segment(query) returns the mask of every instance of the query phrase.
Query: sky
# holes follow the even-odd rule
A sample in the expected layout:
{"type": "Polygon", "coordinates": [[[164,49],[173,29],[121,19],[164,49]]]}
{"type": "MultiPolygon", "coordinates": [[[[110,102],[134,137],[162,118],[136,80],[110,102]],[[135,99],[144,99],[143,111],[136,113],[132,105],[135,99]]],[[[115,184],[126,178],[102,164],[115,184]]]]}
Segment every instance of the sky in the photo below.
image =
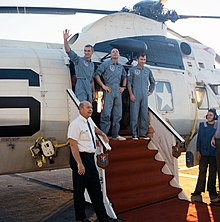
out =
{"type": "MultiPolygon", "coordinates": [[[[74,34],[81,31],[82,28],[86,25],[101,18],[104,15],[78,14],[69,16],[65,15],[34,15],[0,14],[0,24],[1,30],[0,35],[0,39],[10,39],[30,41],[48,42],[63,43],[62,35],[62,31],[67,28],[74,34]]],[[[203,43],[203,44],[212,48],[220,55],[220,19],[185,19],[183,20],[179,20],[174,23],[170,22],[166,22],[167,26],[183,35],[190,36],[203,43]]],[[[132,8],[135,3],[140,2],[136,0],[62,0],[0,0],[0,6],[34,6],[57,7],[84,8],[114,10],[119,10],[125,6],[132,8]]],[[[220,16],[220,0],[214,0],[204,1],[198,0],[167,0],[164,7],[170,10],[173,9],[180,15],[209,15],[213,16],[215,15],[220,16]]]]}

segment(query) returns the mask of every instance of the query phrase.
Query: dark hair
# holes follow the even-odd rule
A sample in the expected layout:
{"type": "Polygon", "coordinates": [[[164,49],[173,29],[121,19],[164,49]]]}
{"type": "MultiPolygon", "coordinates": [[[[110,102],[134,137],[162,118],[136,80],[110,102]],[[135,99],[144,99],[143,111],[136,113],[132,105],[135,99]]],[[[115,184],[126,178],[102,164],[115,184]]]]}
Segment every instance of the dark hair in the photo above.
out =
{"type": "Polygon", "coordinates": [[[139,59],[141,57],[145,57],[145,55],[147,60],[147,55],[144,53],[140,53],[139,55],[138,53],[137,59],[139,59]]]}
{"type": "MultiPolygon", "coordinates": [[[[207,113],[212,112],[214,116],[213,119],[213,120],[217,120],[218,119],[218,115],[215,108],[211,108],[207,111],[209,112],[207,113]]],[[[207,118],[208,113],[206,116],[206,120],[207,118]]]]}
{"type": "Polygon", "coordinates": [[[94,52],[94,47],[90,44],[88,44],[84,46],[84,48],[86,47],[90,47],[94,52]]]}

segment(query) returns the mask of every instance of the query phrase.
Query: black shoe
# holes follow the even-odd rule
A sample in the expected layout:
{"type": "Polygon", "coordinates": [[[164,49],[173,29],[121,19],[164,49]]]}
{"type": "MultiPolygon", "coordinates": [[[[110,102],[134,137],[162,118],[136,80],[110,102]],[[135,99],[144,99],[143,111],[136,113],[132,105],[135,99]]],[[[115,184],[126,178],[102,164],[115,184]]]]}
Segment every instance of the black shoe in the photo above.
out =
{"type": "MultiPolygon", "coordinates": [[[[119,220],[118,219],[114,219],[109,217],[106,219],[99,219],[99,222],[119,222],[119,220]]],[[[121,222],[122,222],[122,221],[121,220],[121,222]]]]}
{"type": "Polygon", "coordinates": [[[118,222],[119,220],[118,219],[114,219],[109,217],[108,220],[108,222],[118,222]]]}
{"type": "Polygon", "coordinates": [[[201,195],[201,192],[193,191],[195,192],[191,193],[192,196],[196,196],[201,195]]]}
{"type": "Polygon", "coordinates": [[[212,199],[211,200],[212,203],[220,203],[220,196],[219,194],[216,198],[212,199]]]}
{"type": "Polygon", "coordinates": [[[211,193],[209,191],[209,196],[216,196],[216,198],[219,194],[217,192],[211,193]]]}

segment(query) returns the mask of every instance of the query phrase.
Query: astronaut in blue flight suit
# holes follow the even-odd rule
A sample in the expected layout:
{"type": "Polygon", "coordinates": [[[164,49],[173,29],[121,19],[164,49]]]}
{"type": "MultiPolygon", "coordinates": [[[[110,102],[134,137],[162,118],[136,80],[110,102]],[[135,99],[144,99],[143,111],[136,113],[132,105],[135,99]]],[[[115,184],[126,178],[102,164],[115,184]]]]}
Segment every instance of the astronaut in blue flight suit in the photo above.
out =
{"type": "Polygon", "coordinates": [[[155,88],[155,82],[154,78],[150,69],[144,66],[146,62],[146,55],[143,54],[138,56],[138,64],[135,66],[129,69],[128,74],[128,89],[130,97],[130,124],[132,136],[133,141],[134,140],[138,140],[138,135],[140,139],[150,139],[145,135],[147,134],[148,126],[148,96],[150,96],[153,92],[155,88]],[[150,86],[149,84],[150,81],[150,86]]]}
{"type": "Polygon", "coordinates": [[[98,84],[103,88],[104,106],[102,112],[101,111],[100,126],[101,130],[106,134],[108,134],[110,129],[111,123],[111,112],[112,114],[112,138],[116,140],[125,140],[125,138],[119,135],[120,125],[120,121],[122,117],[122,94],[126,86],[127,80],[126,76],[126,72],[124,68],[118,61],[120,55],[118,49],[114,48],[111,51],[111,59],[106,61],[99,65],[99,66],[95,72],[95,78],[98,84]],[[100,76],[102,76],[104,83],[103,83],[100,76]],[[122,86],[120,85],[122,81],[122,86]]]}
{"type": "Polygon", "coordinates": [[[72,62],[74,63],[77,81],[76,83],[75,90],[76,97],[81,101],[88,101],[92,104],[92,101],[95,97],[94,75],[94,64],[91,60],[92,55],[94,50],[92,46],[87,44],[84,48],[84,57],[80,57],[72,50],[71,49],[68,43],[68,39],[71,35],[69,34],[69,30],[66,29],[63,33],[64,45],[65,50],[69,57],[72,62]]]}

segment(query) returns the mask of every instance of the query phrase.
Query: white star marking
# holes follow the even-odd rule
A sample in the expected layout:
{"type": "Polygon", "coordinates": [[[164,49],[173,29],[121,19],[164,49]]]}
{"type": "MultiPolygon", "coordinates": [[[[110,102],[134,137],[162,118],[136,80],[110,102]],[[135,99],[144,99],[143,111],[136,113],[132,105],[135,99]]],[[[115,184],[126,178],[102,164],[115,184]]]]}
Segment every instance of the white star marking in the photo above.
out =
{"type": "Polygon", "coordinates": [[[172,111],[173,107],[172,102],[172,98],[171,93],[168,92],[167,87],[165,83],[163,83],[164,87],[163,88],[163,92],[161,93],[157,93],[157,95],[161,98],[162,102],[160,109],[160,110],[164,110],[165,106],[169,106],[169,107],[172,111]]]}

